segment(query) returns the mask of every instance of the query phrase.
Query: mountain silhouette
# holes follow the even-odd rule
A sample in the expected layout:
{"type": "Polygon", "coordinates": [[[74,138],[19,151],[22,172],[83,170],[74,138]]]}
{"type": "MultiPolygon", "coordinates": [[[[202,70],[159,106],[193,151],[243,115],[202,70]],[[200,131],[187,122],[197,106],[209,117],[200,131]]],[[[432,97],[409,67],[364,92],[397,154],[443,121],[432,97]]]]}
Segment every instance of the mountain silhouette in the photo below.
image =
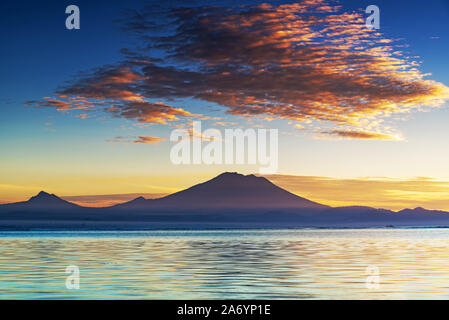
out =
{"type": "Polygon", "coordinates": [[[146,199],[139,197],[131,201],[110,207],[100,208],[92,208],[80,206],[43,191],[26,201],[9,204],[0,205],[0,229],[10,230],[39,228],[60,229],[133,229],[176,228],[203,228],[292,227],[373,227],[396,226],[449,226],[449,212],[429,210],[420,207],[413,209],[406,209],[396,212],[364,206],[330,207],[314,202],[289,192],[277,186],[264,177],[225,172],[212,179],[186,189],[158,199],[146,199]]]}
{"type": "Polygon", "coordinates": [[[82,208],[78,205],[64,200],[53,194],[50,194],[44,191],[40,191],[37,195],[32,197],[27,201],[19,202],[0,206],[4,209],[15,210],[26,210],[24,209],[33,210],[41,210],[45,209],[52,210],[71,209],[82,208]]]}
{"type": "Polygon", "coordinates": [[[141,197],[133,200],[124,204],[117,205],[116,208],[135,209],[151,209],[155,208],[188,209],[273,209],[291,208],[302,209],[306,208],[311,209],[323,209],[329,207],[301,197],[287,191],[277,186],[264,177],[258,177],[254,175],[244,175],[236,173],[225,172],[210,180],[193,186],[182,191],[157,199],[150,199],[146,200],[141,197]]]}

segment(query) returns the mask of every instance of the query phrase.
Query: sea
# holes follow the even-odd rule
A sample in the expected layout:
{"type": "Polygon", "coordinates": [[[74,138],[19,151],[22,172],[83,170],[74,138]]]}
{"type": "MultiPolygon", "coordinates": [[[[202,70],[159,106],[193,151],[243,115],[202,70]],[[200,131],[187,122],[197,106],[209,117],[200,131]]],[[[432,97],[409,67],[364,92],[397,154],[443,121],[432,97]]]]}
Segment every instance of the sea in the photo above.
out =
{"type": "Polygon", "coordinates": [[[163,230],[141,231],[0,231],[0,299],[270,299],[449,299],[449,228],[386,228],[381,229],[262,229],[240,230],[163,230]]]}

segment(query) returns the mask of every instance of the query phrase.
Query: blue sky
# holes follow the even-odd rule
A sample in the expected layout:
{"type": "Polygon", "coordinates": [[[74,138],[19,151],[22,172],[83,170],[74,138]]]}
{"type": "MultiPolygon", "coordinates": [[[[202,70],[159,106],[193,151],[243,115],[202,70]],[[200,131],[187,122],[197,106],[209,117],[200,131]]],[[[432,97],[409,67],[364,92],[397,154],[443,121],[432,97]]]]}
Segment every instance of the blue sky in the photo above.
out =
{"type": "MultiPolygon", "coordinates": [[[[51,186],[56,189],[71,179],[104,179],[114,177],[131,178],[144,175],[148,177],[179,176],[180,185],[185,186],[199,177],[211,176],[223,170],[250,172],[256,168],[249,166],[173,167],[168,160],[170,144],[166,141],[156,145],[117,143],[118,137],[152,136],[167,137],[174,127],[155,123],[141,125],[134,119],[113,116],[101,110],[88,114],[87,120],[76,117],[82,111],[58,111],[54,108],[24,106],[24,102],[54,96],[56,91],[70,80],[83,78],[80,72],[91,73],[94,68],[109,65],[117,65],[124,57],[119,50],[142,45],[141,39],[120,29],[120,24],[116,20],[123,16],[126,9],[132,8],[139,11],[150,2],[134,1],[121,2],[103,1],[6,1],[0,3],[0,36],[4,44],[0,53],[1,68],[0,79],[0,147],[4,150],[0,164],[0,172],[4,179],[3,184],[17,187],[18,192],[5,191],[4,199],[13,194],[30,194],[36,188],[51,186]],[[65,26],[65,7],[71,4],[79,5],[81,13],[81,30],[67,30],[65,26]]],[[[280,117],[270,121],[253,118],[252,122],[270,128],[278,128],[282,133],[280,143],[280,174],[344,177],[378,176],[385,177],[403,177],[426,176],[442,179],[449,179],[447,140],[449,136],[447,101],[439,108],[432,108],[425,112],[409,112],[393,115],[387,119],[389,125],[404,138],[399,141],[348,139],[329,139],[317,136],[317,127],[308,127],[304,130],[294,129],[294,121],[280,117]]],[[[339,1],[343,12],[363,12],[367,5],[377,4],[381,11],[381,32],[384,37],[395,40],[404,54],[422,63],[418,68],[422,74],[432,74],[425,77],[449,86],[449,65],[446,60],[449,49],[449,2],[444,0],[414,1],[351,1],[339,1]]],[[[174,107],[182,107],[191,113],[223,118],[220,121],[234,122],[241,126],[248,126],[248,116],[226,114],[227,109],[218,103],[186,97],[177,101],[174,107]]],[[[82,182],[61,192],[69,194],[95,193],[104,187],[104,183],[84,188],[82,182]]],[[[115,193],[136,192],[143,185],[128,183],[103,191],[115,193]]],[[[151,185],[146,192],[164,192],[174,187],[174,184],[151,185]]],[[[214,120],[206,120],[204,126],[214,126],[214,120]]],[[[169,105],[170,97],[157,99],[169,105]]],[[[276,7],[284,2],[270,2],[276,7]]],[[[221,2],[228,6],[234,2],[221,2]]]]}

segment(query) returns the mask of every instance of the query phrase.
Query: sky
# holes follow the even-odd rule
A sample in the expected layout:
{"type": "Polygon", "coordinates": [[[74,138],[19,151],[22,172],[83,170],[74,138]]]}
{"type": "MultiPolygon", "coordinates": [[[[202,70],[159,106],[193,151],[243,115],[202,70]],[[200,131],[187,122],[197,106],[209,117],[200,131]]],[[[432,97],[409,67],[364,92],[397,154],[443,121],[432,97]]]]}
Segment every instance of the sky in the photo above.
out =
{"type": "Polygon", "coordinates": [[[175,165],[170,160],[170,133],[177,128],[190,128],[192,121],[202,120],[202,128],[264,128],[279,129],[279,168],[269,179],[293,192],[330,205],[367,205],[395,209],[417,206],[449,210],[449,125],[449,65],[446,60],[449,49],[449,1],[443,0],[413,1],[320,1],[166,1],[161,5],[151,1],[6,1],[0,3],[0,35],[3,45],[0,54],[0,202],[20,201],[45,190],[88,205],[102,205],[144,194],[148,197],[174,192],[211,178],[224,171],[258,172],[258,165],[175,165]],[[380,8],[380,30],[369,30],[365,24],[365,7],[374,4],[380,8]],[[80,8],[80,30],[67,30],[65,8],[73,3],[80,8]]]}

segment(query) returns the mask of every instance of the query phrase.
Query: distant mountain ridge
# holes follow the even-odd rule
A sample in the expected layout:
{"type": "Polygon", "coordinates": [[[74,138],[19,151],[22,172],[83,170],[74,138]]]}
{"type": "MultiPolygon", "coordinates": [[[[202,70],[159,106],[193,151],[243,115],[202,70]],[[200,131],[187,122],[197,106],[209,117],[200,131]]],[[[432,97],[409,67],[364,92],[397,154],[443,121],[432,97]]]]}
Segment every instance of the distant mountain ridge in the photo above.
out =
{"type": "Polygon", "coordinates": [[[263,177],[227,172],[221,174],[210,180],[161,198],[153,199],[138,198],[112,207],[96,208],[80,206],[43,191],[26,201],[0,205],[0,229],[35,228],[105,228],[129,228],[133,229],[165,227],[183,227],[194,228],[207,226],[236,227],[345,227],[402,226],[449,226],[449,213],[435,210],[427,210],[422,208],[406,209],[396,212],[389,210],[358,206],[333,208],[301,197],[279,187],[263,177]]]}

